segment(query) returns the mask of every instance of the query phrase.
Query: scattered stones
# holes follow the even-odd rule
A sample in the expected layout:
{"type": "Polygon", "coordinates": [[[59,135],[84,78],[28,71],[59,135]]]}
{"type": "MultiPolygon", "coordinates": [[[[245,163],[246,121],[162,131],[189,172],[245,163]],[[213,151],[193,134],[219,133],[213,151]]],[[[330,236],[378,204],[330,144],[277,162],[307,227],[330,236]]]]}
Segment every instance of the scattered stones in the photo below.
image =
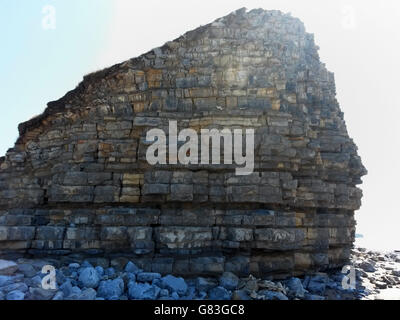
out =
{"type": "Polygon", "coordinates": [[[242,279],[242,280],[239,286],[241,289],[245,289],[248,292],[255,292],[259,290],[259,286],[258,284],[259,280],[254,277],[251,274],[248,278],[242,279]]]}
{"type": "Polygon", "coordinates": [[[6,293],[17,290],[25,293],[28,291],[28,287],[25,283],[17,282],[18,283],[13,283],[6,286],[1,287],[1,291],[5,293],[6,293]]]}
{"type": "Polygon", "coordinates": [[[306,292],[300,279],[298,278],[291,278],[285,283],[287,288],[288,288],[288,295],[294,298],[304,298],[306,292]]]}
{"type": "Polygon", "coordinates": [[[128,262],[126,266],[125,267],[125,272],[131,273],[135,273],[134,274],[143,271],[137,267],[133,262],[128,262]]]}
{"type": "Polygon", "coordinates": [[[123,295],[124,289],[124,282],[123,280],[118,278],[118,279],[113,280],[101,281],[97,292],[98,296],[107,300],[113,300],[113,298],[118,298],[123,295]]]}
{"type": "Polygon", "coordinates": [[[232,300],[251,300],[251,298],[247,292],[246,290],[238,290],[234,291],[232,296],[232,300]]]}
{"type": "Polygon", "coordinates": [[[6,295],[6,300],[24,300],[26,294],[18,290],[15,290],[10,292],[6,295]]]}
{"type": "Polygon", "coordinates": [[[18,270],[18,266],[15,262],[11,261],[4,260],[0,260],[0,275],[12,275],[18,270]]]}
{"type": "Polygon", "coordinates": [[[129,299],[136,300],[156,300],[161,290],[161,289],[155,286],[151,286],[150,284],[146,283],[131,283],[128,285],[128,289],[129,299]]]}
{"type": "Polygon", "coordinates": [[[52,300],[57,301],[64,300],[64,293],[61,291],[60,291],[56,293],[52,300]]]}
{"type": "Polygon", "coordinates": [[[318,295],[306,293],[305,296],[305,300],[325,300],[325,297],[318,295]]]}
{"type": "Polygon", "coordinates": [[[216,279],[204,278],[200,277],[196,279],[196,287],[199,292],[203,292],[201,291],[207,292],[213,288],[216,288],[214,287],[218,286],[218,281],[217,283],[216,279]]]}
{"type": "Polygon", "coordinates": [[[281,292],[271,291],[267,290],[263,290],[258,292],[257,300],[290,300],[281,292]]]}
{"type": "Polygon", "coordinates": [[[33,275],[30,265],[36,270],[41,262],[25,260],[16,263],[18,271],[12,275],[0,275],[0,300],[8,299],[16,300],[20,299],[39,300],[117,300],[138,299],[151,300],[155,299],[166,300],[191,300],[195,299],[226,300],[341,300],[368,299],[386,299],[397,296],[400,289],[400,284],[396,270],[400,270],[400,265],[395,260],[397,256],[385,254],[385,260],[378,258],[383,254],[353,249],[352,258],[357,277],[356,282],[356,288],[342,288],[342,282],[346,280],[345,275],[340,270],[327,273],[317,273],[301,278],[292,277],[281,281],[274,281],[257,278],[251,275],[241,278],[230,272],[223,273],[219,278],[208,278],[200,277],[192,279],[185,279],[169,275],[163,277],[161,273],[153,272],[144,272],[133,263],[126,263],[123,268],[118,271],[113,268],[102,269],[102,267],[86,263],[61,266],[57,271],[58,290],[46,290],[42,288],[41,282],[44,274],[38,273],[31,277],[24,277],[23,271],[27,275],[33,275]],[[375,273],[365,272],[361,267],[368,264],[375,264],[375,273]],[[128,269],[137,273],[127,272],[128,269]]]}
{"type": "Polygon", "coordinates": [[[98,265],[95,269],[99,276],[100,277],[102,277],[103,276],[105,272],[103,267],[99,266],[98,265]]]}
{"type": "Polygon", "coordinates": [[[88,288],[81,292],[81,294],[79,296],[78,300],[95,300],[97,295],[97,291],[92,288],[88,288]]]}
{"type": "Polygon", "coordinates": [[[328,278],[326,274],[319,274],[312,277],[307,277],[305,281],[305,286],[307,290],[315,294],[318,294],[323,295],[325,291],[328,278]]]}
{"type": "Polygon", "coordinates": [[[143,273],[138,273],[136,276],[136,278],[138,282],[147,282],[151,283],[152,282],[156,279],[160,279],[161,278],[161,274],[157,273],[151,273],[141,272],[143,273]]]}
{"type": "Polygon", "coordinates": [[[377,270],[376,269],[372,263],[368,262],[364,262],[366,261],[362,262],[359,266],[362,270],[366,272],[373,273],[377,270]]]}
{"type": "Polygon", "coordinates": [[[65,297],[71,296],[73,287],[70,280],[69,280],[67,281],[60,286],[59,288],[62,292],[65,297]]]}
{"type": "Polygon", "coordinates": [[[219,279],[219,283],[220,285],[228,290],[235,290],[238,286],[239,282],[239,278],[234,274],[230,272],[225,272],[219,279]]]}
{"type": "Polygon", "coordinates": [[[68,268],[72,270],[76,270],[75,271],[79,269],[80,268],[80,264],[76,263],[73,263],[69,264],[68,268]]]}
{"type": "Polygon", "coordinates": [[[109,269],[108,267],[105,271],[106,276],[111,277],[113,277],[116,273],[115,269],[111,267],[109,269]]]}
{"type": "Polygon", "coordinates": [[[226,289],[224,287],[218,286],[218,287],[211,289],[208,296],[209,296],[209,300],[230,300],[231,298],[231,293],[226,289]]]}
{"type": "Polygon", "coordinates": [[[0,287],[6,286],[13,283],[14,282],[14,278],[10,276],[6,276],[0,275],[0,287]]]}

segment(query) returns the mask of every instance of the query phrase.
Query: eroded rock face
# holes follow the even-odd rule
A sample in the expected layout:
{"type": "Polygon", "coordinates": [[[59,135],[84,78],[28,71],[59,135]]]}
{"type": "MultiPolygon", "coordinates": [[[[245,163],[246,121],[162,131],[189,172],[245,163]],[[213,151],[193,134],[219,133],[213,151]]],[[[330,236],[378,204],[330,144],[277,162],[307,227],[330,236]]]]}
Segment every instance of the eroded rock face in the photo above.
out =
{"type": "Polygon", "coordinates": [[[334,77],[320,61],[313,36],[307,33],[301,21],[276,11],[240,10],[199,28],[142,56],[87,76],[77,88],[58,101],[50,103],[43,114],[19,126],[20,136],[15,145],[0,162],[0,250],[4,253],[12,251],[62,255],[81,253],[107,257],[112,254],[126,254],[146,271],[180,274],[221,274],[225,271],[241,275],[293,275],[340,266],[347,261],[354,238],[354,211],[360,208],[362,193],[357,187],[366,171],[349,136],[336,98],[334,77]],[[176,121],[179,129],[255,129],[255,165],[253,175],[237,176],[234,165],[149,165],[145,153],[149,145],[145,135],[151,129],[158,128],[168,132],[169,121],[176,121]]]}

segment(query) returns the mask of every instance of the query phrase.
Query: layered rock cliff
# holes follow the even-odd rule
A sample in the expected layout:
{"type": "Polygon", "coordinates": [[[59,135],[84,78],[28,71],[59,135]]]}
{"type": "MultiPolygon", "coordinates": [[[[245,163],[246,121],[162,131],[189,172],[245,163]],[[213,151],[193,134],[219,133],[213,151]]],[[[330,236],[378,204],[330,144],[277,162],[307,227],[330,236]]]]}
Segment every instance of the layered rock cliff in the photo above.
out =
{"type": "Polygon", "coordinates": [[[357,187],[366,171],[362,164],[355,145],[348,135],[344,118],[336,98],[334,77],[319,60],[318,48],[300,20],[277,11],[239,10],[138,57],[87,76],[79,86],[58,101],[49,103],[44,113],[19,126],[20,135],[15,145],[0,161],[0,251],[52,255],[84,254],[105,256],[128,255],[144,268],[159,272],[182,274],[214,274],[226,270],[241,274],[267,275],[302,274],[309,271],[338,267],[347,262],[354,239],[355,226],[354,211],[360,209],[362,193],[357,187]],[[148,165],[146,133],[153,128],[168,130],[170,120],[177,121],[178,129],[255,129],[255,166],[253,175],[237,176],[233,165],[148,165]]]}

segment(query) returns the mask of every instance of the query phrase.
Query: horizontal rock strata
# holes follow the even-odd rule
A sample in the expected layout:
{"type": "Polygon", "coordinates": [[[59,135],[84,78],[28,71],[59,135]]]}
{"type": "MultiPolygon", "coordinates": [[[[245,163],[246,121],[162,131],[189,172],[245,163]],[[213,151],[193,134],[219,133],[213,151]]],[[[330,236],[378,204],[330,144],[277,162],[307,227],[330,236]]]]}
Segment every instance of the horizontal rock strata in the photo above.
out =
{"type": "Polygon", "coordinates": [[[181,274],[214,274],[230,271],[240,274],[266,275],[295,274],[341,266],[349,257],[355,230],[354,211],[360,209],[362,193],[357,186],[366,172],[353,141],[349,138],[343,116],[336,98],[334,77],[319,60],[318,48],[299,20],[275,11],[239,10],[208,25],[199,28],[142,56],[87,76],[77,88],[58,101],[50,103],[44,113],[19,126],[20,135],[15,145],[0,161],[0,249],[2,253],[17,252],[64,255],[73,254],[101,255],[128,254],[144,268],[155,272],[181,274]],[[155,127],[168,132],[169,121],[177,121],[178,130],[191,128],[200,133],[200,129],[255,129],[255,169],[250,176],[235,175],[236,165],[150,165],[146,160],[146,133],[155,127]]]}

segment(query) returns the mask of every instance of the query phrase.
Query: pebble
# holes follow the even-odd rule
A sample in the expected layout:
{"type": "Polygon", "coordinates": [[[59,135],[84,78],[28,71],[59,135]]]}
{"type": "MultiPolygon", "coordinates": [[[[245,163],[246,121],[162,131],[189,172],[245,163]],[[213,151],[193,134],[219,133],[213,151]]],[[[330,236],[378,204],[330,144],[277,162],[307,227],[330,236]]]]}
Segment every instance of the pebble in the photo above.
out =
{"type": "MultiPolygon", "coordinates": [[[[16,262],[10,261],[3,264],[2,272],[7,274],[0,275],[0,300],[20,300],[24,299],[41,300],[126,300],[131,299],[152,300],[156,299],[165,300],[201,300],[205,299],[216,300],[299,300],[325,300],[386,299],[390,296],[398,296],[400,289],[400,265],[396,260],[398,256],[393,254],[384,255],[377,253],[354,249],[352,258],[356,270],[357,288],[342,289],[342,281],[346,275],[339,272],[312,274],[304,278],[292,277],[281,282],[255,278],[251,275],[246,278],[239,278],[231,272],[226,272],[217,278],[210,278],[200,277],[186,280],[182,278],[153,272],[144,272],[126,258],[114,259],[112,264],[118,269],[112,267],[106,268],[95,264],[96,259],[92,259],[81,264],[72,263],[57,270],[58,290],[46,290],[42,288],[42,278],[47,275],[40,273],[40,266],[50,263],[46,261],[21,259],[16,262]]],[[[104,266],[110,265],[105,261],[101,261],[104,266]]]]}
{"type": "Polygon", "coordinates": [[[33,300],[50,300],[55,296],[56,292],[55,290],[46,290],[42,288],[29,288],[30,296],[33,300]]]}

